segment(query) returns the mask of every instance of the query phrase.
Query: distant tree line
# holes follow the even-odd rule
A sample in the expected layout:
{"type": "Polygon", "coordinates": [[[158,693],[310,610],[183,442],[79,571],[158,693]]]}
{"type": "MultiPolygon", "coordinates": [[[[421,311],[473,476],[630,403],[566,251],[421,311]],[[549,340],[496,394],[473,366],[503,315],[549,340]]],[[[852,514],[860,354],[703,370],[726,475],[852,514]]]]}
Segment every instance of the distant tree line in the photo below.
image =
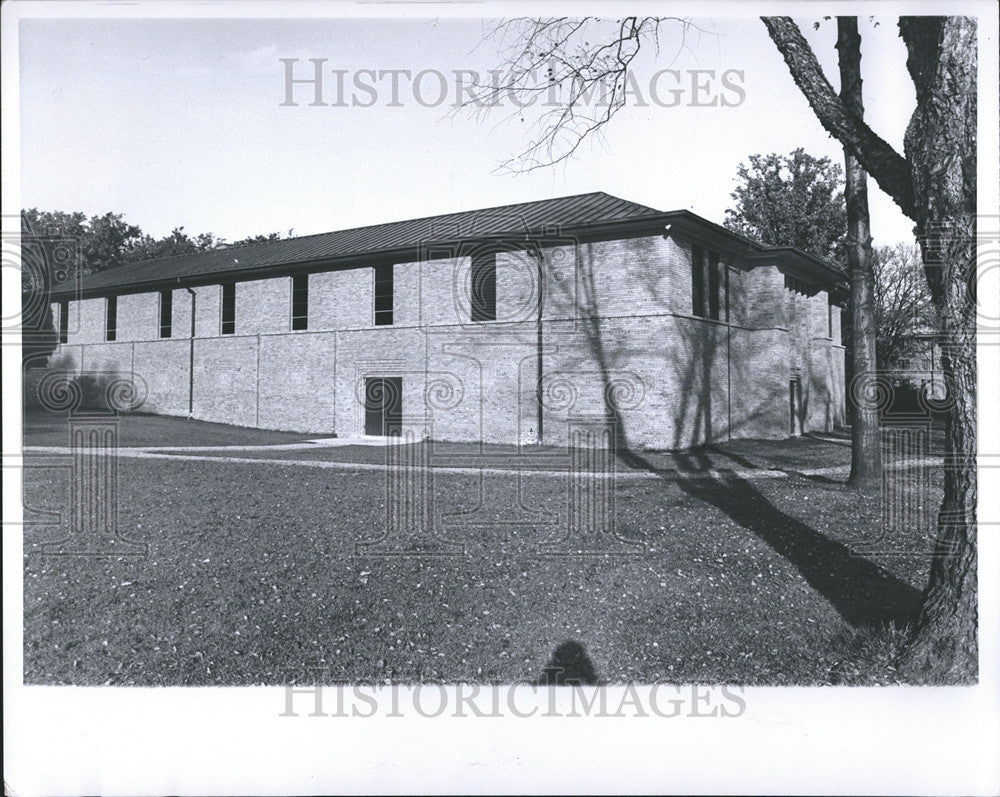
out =
{"type": "Polygon", "coordinates": [[[44,367],[57,342],[49,300],[50,291],[61,282],[79,275],[100,272],[147,260],[247,244],[264,243],[292,236],[293,230],[253,236],[230,242],[209,232],[191,236],[181,227],[176,227],[166,236],[155,238],[124,219],[123,214],[111,212],[89,217],[83,212],[47,211],[32,208],[21,211],[22,309],[21,325],[23,362],[26,367],[44,367]]]}
{"type": "Polygon", "coordinates": [[[169,234],[157,239],[142,231],[140,227],[126,221],[121,213],[110,212],[89,217],[81,212],[45,211],[30,207],[21,211],[22,236],[43,240],[53,238],[74,240],[79,249],[80,267],[83,273],[94,273],[145,260],[211,250],[229,246],[269,242],[292,236],[293,230],[253,236],[230,242],[209,232],[191,236],[181,227],[175,227],[169,234]]]}

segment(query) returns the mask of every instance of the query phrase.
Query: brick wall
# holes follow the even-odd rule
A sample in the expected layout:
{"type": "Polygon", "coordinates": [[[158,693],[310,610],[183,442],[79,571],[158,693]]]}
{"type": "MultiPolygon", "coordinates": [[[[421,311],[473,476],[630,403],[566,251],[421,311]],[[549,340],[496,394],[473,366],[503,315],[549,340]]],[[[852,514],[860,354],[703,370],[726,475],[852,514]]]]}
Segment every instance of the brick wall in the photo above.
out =
{"type": "Polygon", "coordinates": [[[422,304],[421,263],[417,262],[396,264],[393,269],[394,325],[405,326],[418,326],[422,324],[422,304]]]}
{"type": "MultiPolygon", "coordinates": [[[[194,287],[196,295],[194,302],[195,308],[195,333],[197,338],[219,336],[221,332],[221,287],[216,285],[194,287]]],[[[237,303],[236,332],[240,332],[240,306],[237,296],[237,303]]]]}
{"type": "Polygon", "coordinates": [[[330,435],[337,431],[335,402],[336,390],[337,333],[333,332],[310,332],[278,335],[262,335],[257,342],[260,347],[258,383],[259,395],[257,426],[330,435]]]}
{"type": "MultiPolygon", "coordinates": [[[[374,270],[368,266],[309,275],[309,330],[290,332],[291,277],[236,283],[236,335],[221,336],[221,286],[198,286],[194,376],[194,417],[234,424],[348,436],[364,434],[364,379],[374,376],[400,376],[403,381],[402,409],[408,428],[417,432],[432,425],[436,439],[531,443],[541,434],[545,442],[564,443],[574,418],[608,416],[607,396],[614,398],[621,431],[636,448],[681,448],[730,437],[783,437],[789,433],[788,385],[792,367],[801,367],[805,429],[823,430],[843,421],[843,349],[839,345],[839,314],[835,314],[833,342],[828,335],[827,294],[791,295],[776,264],[748,267],[722,257],[729,275],[730,323],[692,317],[690,243],[677,235],[648,235],[620,240],[580,242],[555,238],[543,250],[541,342],[538,323],[538,265],[532,254],[504,249],[497,256],[497,322],[470,323],[468,257],[448,256],[394,265],[394,325],[373,326],[374,270]],[[543,373],[539,408],[538,370],[543,373]]],[[[191,297],[185,289],[175,289],[171,339],[159,340],[159,294],[154,292],[119,297],[119,343],[104,344],[104,298],[71,303],[70,341],[56,351],[76,368],[134,371],[148,388],[147,411],[187,415],[191,297]]]]}
{"type": "Polygon", "coordinates": [[[245,426],[257,426],[259,418],[258,411],[258,340],[256,336],[228,336],[215,338],[198,338],[195,343],[193,418],[245,426]]]}
{"type": "Polygon", "coordinates": [[[404,415],[418,416],[423,408],[425,360],[425,335],[416,327],[401,328],[384,326],[376,328],[340,331],[336,333],[336,358],[331,374],[335,379],[336,432],[341,436],[364,435],[365,413],[364,399],[366,378],[400,376],[403,380],[402,411],[404,415]]]}
{"type": "Polygon", "coordinates": [[[328,330],[371,327],[373,323],[374,303],[374,270],[368,266],[355,269],[309,274],[309,330],[328,330]]]}
{"type": "Polygon", "coordinates": [[[117,339],[125,341],[140,341],[157,339],[159,335],[159,293],[143,293],[119,296],[117,303],[117,339]]]}
{"type": "Polygon", "coordinates": [[[236,283],[236,329],[238,334],[266,334],[287,332],[291,330],[291,277],[281,277],[269,279],[236,283]]]}
{"type": "Polygon", "coordinates": [[[787,437],[790,433],[789,376],[790,342],[786,331],[779,328],[753,330],[744,328],[733,329],[730,374],[733,401],[732,414],[732,437],[737,438],[763,438],[787,437]]]}
{"type": "Polygon", "coordinates": [[[172,312],[171,339],[190,339],[191,333],[192,296],[186,289],[174,289],[172,293],[172,312]]]}
{"type": "Polygon", "coordinates": [[[746,281],[747,303],[747,314],[745,325],[752,328],[788,328],[788,320],[786,315],[787,305],[783,276],[776,266],[764,265],[755,268],[747,273],[746,281]]]}
{"type": "Polygon", "coordinates": [[[92,298],[70,303],[70,331],[69,342],[87,344],[103,342],[105,340],[106,302],[105,298],[92,298]]]}
{"type": "Polygon", "coordinates": [[[135,343],[131,362],[133,371],[142,381],[146,399],[141,411],[167,415],[187,416],[189,400],[189,338],[184,340],[162,340],[135,343]]]}
{"type": "Polygon", "coordinates": [[[471,315],[469,293],[469,278],[471,270],[471,259],[467,257],[447,257],[425,261],[420,264],[420,276],[421,288],[420,292],[409,297],[399,297],[398,305],[419,300],[422,323],[427,326],[463,324],[470,323],[471,315]]]}

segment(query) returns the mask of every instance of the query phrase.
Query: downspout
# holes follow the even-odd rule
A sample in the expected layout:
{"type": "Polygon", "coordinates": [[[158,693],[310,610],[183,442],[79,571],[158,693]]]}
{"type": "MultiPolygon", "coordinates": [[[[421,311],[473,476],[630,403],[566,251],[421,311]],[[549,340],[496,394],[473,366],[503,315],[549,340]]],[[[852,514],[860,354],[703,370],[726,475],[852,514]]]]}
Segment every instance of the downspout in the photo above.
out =
{"type": "Polygon", "coordinates": [[[725,299],[726,303],[725,308],[725,312],[727,328],[727,439],[732,441],[732,330],[730,292],[730,272],[728,264],[725,264],[725,299]]]}
{"type": "Polygon", "coordinates": [[[189,401],[188,420],[193,419],[194,372],[195,343],[196,321],[196,303],[197,293],[191,288],[185,285],[185,289],[191,296],[192,301],[191,308],[191,323],[189,353],[189,401]]]}
{"type": "Polygon", "coordinates": [[[537,354],[536,359],[536,407],[537,429],[537,444],[542,444],[543,440],[543,375],[544,371],[543,364],[543,297],[544,273],[543,258],[540,248],[534,251],[537,269],[538,300],[537,304],[536,341],[537,354]]]}

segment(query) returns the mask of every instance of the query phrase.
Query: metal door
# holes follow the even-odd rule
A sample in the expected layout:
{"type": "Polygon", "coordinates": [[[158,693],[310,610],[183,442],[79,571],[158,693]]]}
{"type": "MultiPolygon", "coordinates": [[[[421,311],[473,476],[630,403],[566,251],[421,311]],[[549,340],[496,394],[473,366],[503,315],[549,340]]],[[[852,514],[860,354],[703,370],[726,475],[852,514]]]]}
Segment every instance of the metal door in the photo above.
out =
{"type": "Polygon", "coordinates": [[[367,377],[365,385],[365,434],[372,436],[398,436],[401,432],[402,400],[402,377],[367,377]]]}

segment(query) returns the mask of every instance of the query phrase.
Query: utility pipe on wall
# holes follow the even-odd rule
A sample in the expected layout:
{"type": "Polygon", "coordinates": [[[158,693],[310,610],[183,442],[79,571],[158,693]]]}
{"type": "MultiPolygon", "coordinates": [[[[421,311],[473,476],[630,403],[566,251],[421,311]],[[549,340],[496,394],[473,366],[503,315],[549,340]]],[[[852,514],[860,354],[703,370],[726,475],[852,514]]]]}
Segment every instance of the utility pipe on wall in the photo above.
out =
{"type": "Polygon", "coordinates": [[[543,359],[543,335],[544,283],[545,275],[543,254],[540,246],[528,246],[534,257],[537,267],[537,288],[538,294],[536,328],[536,423],[537,429],[536,434],[537,444],[541,445],[543,441],[543,432],[544,414],[543,391],[544,366],[543,359]]]}
{"type": "Polygon", "coordinates": [[[196,300],[197,294],[192,288],[185,286],[186,291],[191,295],[191,323],[189,353],[189,404],[188,419],[193,419],[194,372],[194,352],[196,325],[196,300]]]}

